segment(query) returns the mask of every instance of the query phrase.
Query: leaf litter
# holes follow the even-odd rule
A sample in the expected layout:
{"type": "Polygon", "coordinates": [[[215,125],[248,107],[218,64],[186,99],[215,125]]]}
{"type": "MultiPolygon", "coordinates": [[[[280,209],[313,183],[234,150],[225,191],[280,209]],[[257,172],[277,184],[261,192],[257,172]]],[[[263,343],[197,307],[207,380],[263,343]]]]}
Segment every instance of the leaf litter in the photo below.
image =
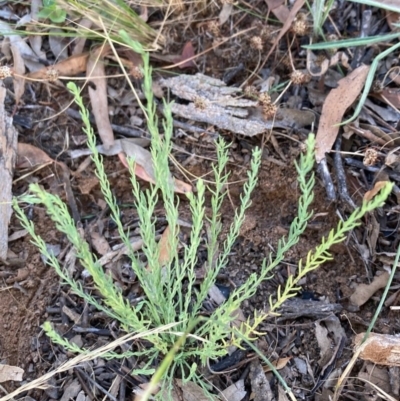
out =
{"type": "MultiPolygon", "coordinates": [[[[244,89],[240,89],[238,84],[244,82],[241,73],[230,80],[217,72],[219,68],[213,67],[213,58],[224,66],[227,60],[226,53],[217,53],[221,50],[226,51],[229,44],[235,61],[246,61],[258,58],[258,52],[253,53],[249,46],[243,44],[246,39],[239,36],[240,52],[235,51],[235,44],[233,40],[214,49],[215,54],[200,55],[195,49],[198,41],[207,43],[207,36],[212,37],[213,33],[208,32],[203,38],[200,32],[195,41],[187,35],[169,54],[181,54],[180,63],[195,57],[197,66],[204,64],[212,67],[206,71],[211,72],[212,78],[203,74],[202,80],[211,82],[216,88],[215,94],[211,89],[211,85],[204,91],[199,91],[197,84],[197,76],[192,75],[184,76],[179,72],[178,78],[185,79],[185,81],[176,81],[174,89],[168,81],[172,78],[162,77],[161,82],[168,82],[167,86],[178,99],[174,111],[175,118],[179,120],[184,119],[186,129],[179,128],[183,139],[180,144],[185,151],[196,157],[204,154],[211,159],[215,156],[210,149],[210,140],[207,136],[209,131],[217,130],[218,134],[228,135],[234,140],[235,150],[230,155],[232,164],[236,167],[236,179],[241,180],[243,172],[239,168],[247,163],[249,151],[257,144],[258,137],[266,135],[274,135],[273,141],[266,143],[265,156],[268,161],[267,174],[261,176],[261,183],[258,194],[254,202],[254,208],[251,212],[255,218],[256,224],[250,231],[244,231],[244,235],[241,239],[242,243],[238,246],[237,255],[232,255],[232,265],[228,273],[229,280],[238,285],[243,279],[244,271],[252,271],[258,263],[254,255],[258,252],[263,253],[276,243],[277,233],[286,231],[292,214],[286,211],[296,207],[293,194],[296,190],[294,174],[278,167],[278,159],[283,160],[284,167],[299,153],[290,140],[285,142],[285,135],[289,135],[295,141],[302,141],[303,132],[308,130],[316,121],[315,116],[321,112],[318,131],[319,159],[323,159],[331,150],[335,141],[341,130],[337,125],[342,121],[345,114],[353,105],[361,90],[364,83],[366,74],[365,67],[359,67],[348,73],[346,77],[338,81],[338,87],[330,90],[327,97],[325,97],[327,91],[323,81],[332,70],[332,66],[339,63],[343,68],[348,69],[349,64],[345,57],[336,53],[328,63],[324,62],[318,76],[323,78],[312,81],[320,91],[321,95],[319,101],[323,106],[321,111],[316,103],[313,110],[307,110],[307,107],[303,107],[307,100],[301,90],[301,85],[292,92],[288,91],[291,97],[284,97],[284,101],[278,102],[280,106],[274,118],[267,119],[263,116],[257,98],[243,99],[244,89]],[[199,98],[205,98],[208,110],[200,110],[198,102],[199,98]],[[194,128],[198,128],[203,127],[203,133],[199,134],[194,128]],[[348,85],[349,78],[354,79],[355,85],[348,85]],[[189,99],[180,95],[191,94],[189,99]],[[250,52],[244,57],[244,50],[250,52]],[[268,203],[268,209],[262,206],[268,203]],[[271,162],[275,156],[276,162],[271,162]],[[288,106],[290,102],[294,107],[288,106]],[[235,259],[238,263],[236,269],[235,259]],[[193,126],[193,121],[198,121],[193,126]],[[177,89],[181,89],[178,95],[177,89]],[[207,117],[207,111],[211,115],[207,117]],[[188,46],[186,50],[184,43],[188,46]],[[189,104],[184,102],[189,100],[189,104]],[[270,146],[270,142],[275,144],[270,146]],[[209,97],[212,92],[213,96],[209,97]]],[[[103,145],[98,145],[108,157],[106,162],[111,171],[123,171],[119,168],[115,168],[117,162],[113,161],[112,155],[119,154],[123,165],[127,166],[125,155],[133,157],[137,162],[137,175],[147,182],[154,182],[150,153],[141,146],[132,142],[133,146],[124,139],[114,138],[114,134],[110,127],[111,119],[115,122],[122,115],[114,116],[108,112],[113,106],[111,97],[107,101],[107,91],[116,82],[106,76],[110,70],[109,65],[102,65],[102,70],[95,74],[94,86],[89,86],[88,92],[92,91],[92,97],[91,106],[97,115],[96,124],[99,131],[105,130],[103,145]],[[96,82],[101,76],[101,96],[97,97],[98,93],[96,82]],[[112,148],[116,153],[106,153],[112,148]]],[[[296,336],[296,324],[307,325],[308,319],[314,320],[318,318],[316,313],[317,307],[309,306],[308,315],[304,314],[294,317],[283,311],[281,322],[289,323],[282,328],[276,329],[278,333],[277,337],[272,336],[273,331],[268,331],[268,325],[265,326],[266,336],[275,349],[265,349],[266,356],[273,355],[286,362],[281,366],[288,379],[302,380],[302,388],[311,388],[306,381],[307,372],[302,369],[312,369],[316,367],[299,363],[305,360],[303,354],[313,349],[306,344],[312,344],[316,337],[312,330],[298,331],[297,336],[302,339],[293,347],[296,336]],[[291,349],[295,350],[299,355],[292,353],[291,349]],[[285,330],[284,335],[277,330],[285,330]]],[[[351,292],[357,294],[357,289],[365,284],[350,286],[351,277],[358,277],[363,280],[373,279],[374,275],[363,273],[360,268],[344,257],[345,252],[352,252],[352,257],[358,260],[353,251],[347,248],[337,251],[335,264],[329,265],[332,272],[338,272],[333,279],[329,269],[325,270],[319,275],[313,277],[311,281],[304,283],[305,288],[309,287],[318,294],[320,301],[324,295],[329,302],[337,299],[335,293],[329,289],[327,283],[344,293],[345,298],[355,300],[351,296],[351,292]],[[344,274],[348,279],[347,283],[344,274]]],[[[367,117],[363,116],[355,124],[346,144],[347,149],[361,149],[376,142],[381,146],[379,158],[384,159],[387,152],[386,147],[396,146],[395,125],[388,127],[372,114],[367,117]],[[380,142],[374,140],[379,137],[380,142]]],[[[51,66],[42,68],[39,73],[39,68],[23,57],[25,65],[30,72],[25,76],[30,79],[42,79],[48,82],[49,71],[56,71],[59,76],[72,77],[93,70],[92,66],[88,67],[88,59],[94,54],[84,53],[85,40],[81,40],[82,46],[74,55],[69,48],[69,57],[60,62],[54,62],[51,66]]],[[[278,36],[273,37],[270,43],[265,45],[265,54],[281,56],[285,39],[292,40],[298,45],[296,36],[294,36],[290,28],[304,2],[298,1],[291,7],[279,1],[273,2],[267,0],[268,7],[265,14],[276,11],[276,15],[282,24],[273,26],[274,30],[280,32],[278,36]]],[[[94,235],[95,231],[89,232],[94,248],[98,248],[98,255],[104,254],[101,259],[101,264],[122,262],[124,251],[112,250],[106,244],[114,241],[107,228],[100,236],[94,235]]],[[[359,171],[366,172],[369,184],[371,171],[363,167],[354,168],[350,168],[353,179],[348,178],[353,190],[352,194],[360,194],[359,200],[370,195],[369,191],[374,185],[365,186],[361,181],[359,171]]],[[[17,151],[23,158],[31,160],[31,164],[41,164],[55,160],[58,155],[49,147],[42,150],[36,146],[32,148],[33,156],[26,156],[26,150],[17,151]]],[[[375,98],[371,96],[372,105],[368,108],[378,114],[396,104],[396,98],[387,95],[396,88],[384,89],[381,99],[389,102],[377,104],[375,98]]],[[[377,215],[377,223],[380,228],[378,237],[373,242],[379,247],[388,247],[383,240],[389,238],[388,234],[393,230],[393,221],[384,221],[377,215]]],[[[236,21],[239,25],[241,20],[236,20],[238,13],[234,8],[225,7],[223,18],[227,20],[218,28],[227,35],[234,24],[228,24],[228,21],[236,21]]],[[[87,198],[94,204],[101,201],[95,184],[85,195],[79,199],[83,207],[92,212],[93,208],[89,208],[87,198]]],[[[128,191],[128,187],[122,181],[128,177],[122,173],[122,178],[115,173],[115,182],[119,185],[114,187],[119,198],[130,201],[125,195],[128,191]]],[[[367,311],[373,304],[373,294],[380,290],[375,285],[369,286],[368,295],[363,295],[366,303],[360,304],[360,312],[367,311]]],[[[190,155],[186,155],[190,173],[196,176],[207,173],[208,163],[204,168],[200,163],[191,165],[189,161],[190,155]]],[[[252,301],[251,305],[262,305],[274,288],[267,286],[268,291],[261,287],[259,298],[252,301]]],[[[201,399],[200,389],[192,388],[192,382],[184,392],[181,386],[185,399],[190,400],[193,396],[197,399],[201,399]]],[[[339,349],[335,348],[335,353],[330,356],[325,353],[324,360],[330,360],[324,365],[327,370],[337,361],[338,367],[340,356],[339,349]]],[[[339,335],[326,329],[318,331],[319,341],[323,337],[331,336],[334,340],[333,346],[337,348],[339,335]]],[[[323,215],[327,215],[328,211],[324,207],[324,194],[320,192],[319,203],[317,200],[316,209],[323,215]]],[[[271,81],[278,85],[287,76],[288,72],[282,64],[278,77],[271,81]]],[[[18,81],[16,75],[13,83],[16,83],[16,98],[23,97],[22,80],[18,81]]],[[[231,185],[230,192],[232,197],[231,201],[236,203],[240,193],[235,185],[231,185]]],[[[191,190],[191,185],[183,181],[174,181],[183,184],[183,191],[176,188],[178,193],[184,193],[191,190]]],[[[56,98],[60,95],[49,81],[47,87],[50,94],[56,98]]],[[[280,270],[276,280],[284,280],[290,267],[280,270]]],[[[325,220],[316,218],[316,231],[323,229],[325,220]]],[[[76,306],[76,302],[68,297],[63,298],[73,310],[76,306]]],[[[254,376],[252,380],[245,379],[246,383],[250,383],[251,390],[255,390],[257,386],[254,376]]],[[[271,393],[271,397],[277,396],[279,400],[287,399],[286,395],[281,391],[276,394],[271,393]]],[[[236,396],[240,398],[247,389],[240,384],[236,396]]],[[[306,247],[304,242],[293,255],[293,259],[298,259],[296,252],[300,254],[306,247]]],[[[45,177],[41,176],[45,183],[53,183],[52,188],[57,188],[56,180],[52,181],[45,177]]],[[[249,315],[253,312],[247,305],[240,313],[249,315]]],[[[225,376],[235,383],[242,383],[232,374],[225,376]]],[[[126,117],[131,111],[120,107],[126,115],[122,117],[123,124],[126,124],[126,117]]],[[[352,324],[358,327],[356,318],[350,312],[349,317],[352,324]]],[[[83,175],[91,173],[91,167],[89,163],[86,168],[81,171],[83,175]]],[[[76,328],[77,322],[68,321],[67,326],[72,330],[76,328]]],[[[266,74],[264,81],[268,80],[269,71],[259,70],[259,75],[266,74]]],[[[79,137],[73,130],[67,134],[74,140],[79,137]]],[[[273,66],[272,61],[267,58],[263,62],[268,67],[273,66]]],[[[181,161],[185,161],[184,156],[178,152],[174,155],[181,161]]],[[[320,347],[327,352],[327,342],[321,341],[320,347]]],[[[297,305],[305,312],[304,303],[296,300],[297,305]]],[[[132,237],[133,244],[139,249],[142,245],[132,237]]],[[[227,207],[224,216],[228,220],[231,209],[227,207]]],[[[338,321],[338,334],[345,323],[338,321]]],[[[79,186],[81,178],[77,175],[73,179],[79,186]]],[[[190,62],[184,67],[191,68],[196,68],[194,63],[190,62]]],[[[68,396],[69,387],[65,386],[64,396],[68,396]]],[[[319,322],[320,327],[327,327],[325,322],[319,322]]],[[[356,229],[356,234],[360,239],[362,233],[356,229]]],[[[130,71],[134,71],[135,64],[131,63],[130,71]]],[[[391,111],[395,123],[398,117],[391,111]]],[[[330,312],[338,314],[337,309],[332,308],[330,312]]],[[[152,16],[147,13],[146,19],[151,20],[152,16]]],[[[222,15],[217,13],[213,16],[217,19],[222,15]]],[[[14,61],[18,66],[18,53],[14,61]]],[[[297,52],[295,46],[288,50],[297,52]]],[[[229,388],[225,383],[220,389],[229,388]]],[[[163,230],[167,238],[168,228],[163,230]]],[[[312,236],[309,232],[309,242],[312,242],[312,236]]],[[[53,51],[60,53],[53,45],[53,51]]],[[[156,59],[162,64],[162,57],[156,59]]],[[[23,55],[27,54],[25,45],[23,55]]],[[[31,60],[38,60],[37,55],[31,60]]],[[[159,247],[164,247],[162,240],[159,247]]],[[[107,387],[107,380],[102,384],[107,387]]],[[[179,142],[178,136],[173,140],[179,142]]],[[[133,223],[132,230],[137,229],[133,223]]],[[[17,75],[23,75],[20,70],[17,75]]],[[[365,261],[370,264],[370,258],[365,261]]],[[[248,64],[246,68],[253,68],[248,64]]],[[[131,216],[134,222],[134,213],[131,216]]],[[[164,61],[168,58],[166,53],[164,61]]],[[[130,109],[135,108],[134,103],[130,109]]],[[[106,59],[102,58],[101,63],[106,59]]],[[[360,300],[354,303],[359,304],[360,300]]],[[[342,302],[340,298],[337,302],[342,302]]],[[[257,397],[254,392],[253,397],[257,397]]],[[[48,104],[52,104],[51,100],[48,104]]]]}

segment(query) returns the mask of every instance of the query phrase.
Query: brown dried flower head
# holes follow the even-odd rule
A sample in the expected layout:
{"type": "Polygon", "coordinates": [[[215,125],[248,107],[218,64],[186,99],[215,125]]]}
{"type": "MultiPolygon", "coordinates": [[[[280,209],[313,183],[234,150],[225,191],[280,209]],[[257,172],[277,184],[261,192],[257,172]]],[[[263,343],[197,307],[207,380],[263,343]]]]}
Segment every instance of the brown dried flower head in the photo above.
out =
{"type": "Polygon", "coordinates": [[[271,103],[269,104],[264,104],[262,107],[262,111],[263,115],[266,119],[270,119],[274,117],[276,113],[278,108],[277,105],[271,103]]]}
{"type": "Polygon", "coordinates": [[[384,87],[383,82],[379,80],[375,80],[373,83],[372,88],[371,87],[372,92],[378,93],[382,92],[382,91],[384,87]]]}
{"type": "Polygon", "coordinates": [[[302,13],[300,13],[293,22],[292,27],[293,32],[297,35],[301,36],[305,36],[309,31],[309,26],[306,15],[302,13]]]}
{"type": "Polygon", "coordinates": [[[4,79],[12,76],[13,74],[13,72],[9,66],[0,66],[0,79],[4,79]]]}
{"type": "Polygon", "coordinates": [[[250,47],[255,50],[261,51],[263,48],[263,42],[260,36],[253,36],[250,40],[250,47]]]}
{"type": "Polygon", "coordinates": [[[200,110],[204,110],[206,109],[208,105],[207,104],[207,100],[204,98],[197,96],[194,100],[194,104],[195,108],[199,109],[200,110]]]}
{"type": "Polygon", "coordinates": [[[270,95],[266,92],[262,92],[258,97],[259,104],[263,106],[272,104],[272,101],[270,95]]]}
{"type": "Polygon", "coordinates": [[[259,93],[256,87],[252,85],[249,85],[244,88],[244,95],[249,98],[251,98],[258,97],[259,93]]]}
{"type": "Polygon", "coordinates": [[[130,73],[133,78],[138,80],[143,79],[143,73],[140,67],[136,66],[131,69],[130,73]]]}
{"type": "Polygon", "coordinates": [[[221,34],[220,26],[217,20],[212,20],[207,23],[206,28],[209,33],[211,33],[211,35],[217,37],[221,35],[221,34]]]}
{"type": "Polygon", "coordinates": [[[378,153],[375,149],[371,148],[370,148],[366,150],[364,155],[363,164],[366,166],[373,166],[377,163],[378,159],[378,153]]]}
{"type": "Polygon", "coordinates": [[[311,76],[308,74],[302,71],[298,70],[295,70],[291,73],[290,78],[293,83],[294,84],[299,85],[307,83],[311,80],[311,76]]]}
{"type": "Polygon", "coordinates": [[[46,77],[49,82],[54,82],[58,80],[59,76],[59,71],[52,67],[50,67],[46,72],[46,77]]]}

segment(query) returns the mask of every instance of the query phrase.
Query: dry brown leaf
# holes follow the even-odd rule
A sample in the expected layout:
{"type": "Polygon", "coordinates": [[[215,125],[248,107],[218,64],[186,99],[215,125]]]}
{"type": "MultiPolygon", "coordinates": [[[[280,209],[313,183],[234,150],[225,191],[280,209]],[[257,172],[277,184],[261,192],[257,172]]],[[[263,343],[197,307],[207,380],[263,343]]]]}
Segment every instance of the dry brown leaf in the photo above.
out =
{"type": "MultiPolygon", "coordinates": [[[[17,35],[8,35],[5,37],[9,38],[10,43],[17,48],[19,53],[23,58],[25,66],[31,71],[36,71],[42,68],[43,64],[38,61],[38,57],[25,40],[21,36],[17,35]]],[[[0,19],[0,32],[12,32],[14,29],[8,24],[0,19]]]]}
{"type": "Polygon", "coordinates": [[[240,401],[246,396],[247,392],[245,389],[244,381],[242,378],[228,387],[223,391],[222,390],[223,399],[231,401],[240,401]]]}
{"type": "Polygon", "coordinates": [[[298,11],[301,9],[305,2],[305,0],[295,0],[295,2],[287,17],[287,18],[284,22],[284,24],[280,31],[271,48],[264,61],[264,63],[275,50],[280,40],[286,33],[291,27],[294,20],[296,16],[298,11]]]}
{"type": "Polygon", "coordinates": [[[387,104],[392,107],[399,109],[400,107],[400,90],[397,88],[383,88],[381,92],[379,92],[379,98],[387,104]]]}
{"type": "Polygon", "coordinates": [[[24,370],[16,366],[12,366],[8,365],[0,364],[0,383],[11,380],[14,381],[22,381],[22,377],[24,372],[24,370]]]}
{"type": "Polygon", "coordinates": [[[82,73],[86,71],[87,61],[89,57],[89,53],[85,53],[74,56],[72,56],[52,66],[46,67],[34,72],[27,74],[27,78],[28,77],[32,79],[44,80],[48,80],[49,76],[49,71],[56,70],[59,76],[74,76],[82,73]]]}
{"type": "MultiPolygon", "coordinates": [[[[72,51],[72,56],[74,56],[81,55],[87,40],[86,37],[82,36],[83,37],[78,37],[74,42],[74,47],[72,51]]],[[[77,25],[81,28],[89,30],[92,27],[93,23],[90,19],[86,18],[82,18],[78,23],[77,25]]]]}
{"type": "MultiPolygon", "coordinates": [[[[167,226],[163,233],[161,237],[158,245],[159,249],[159,262],[160,266],[165,266],[170,260],[171,256],[169,239],[171,234],[171,231],[169,226],[167,226]]],[[[150,271],[150,266],[149,265],[145,268],[150,271]]]]}
{"type": "Polygon", "coordinates": [[[269,9],[281,23],[285,23],[285,22],[289,17],[290,12],[288,8],[286,7],[285,2],[284,0],[265,0],[266,4],[267,4],[269,9]]]}
{"type": "MultiPolygon", "coordinates": [[[[119,144],[123,153],[118,153],[119,158],[125,167],[129,168],[125,155],[129,156],[135,160],[135,175],[140,178],[146,181],[155,184],[155,175],[152,160],[151,153],[145,149],[137,145],[131,141],[127,139],[123,139],[121,140],[115,141],[116,145],[119,144]]],[[[174,191],[183,194],[192,192],[192,186],[179,180],[175,178],[171,177],[170,179],[172,179],[174,184],[174,191]]]]}
{"type": "Polygon", "coordinates": [[[373,199],[374,196],[383,188],[384,188],[387,183],[386,181],[379,181],[377,182],[376,182],[373,188],[365,193],[363,200],[366,202],[368,202],[373,199]]]}
{"type": "Polygon", "coordinates": [[[16,40],[19,41],[20,39],[13,34],[10,38],[11,50],[13,57],[13,64],[14,62],[13,68],[15,75],[13,75],[13,80],[15,100],[15,104],[18,105],[20,100],[24,93],[25,89],[25,80],[24,76],[25,72],[25,64],[21,54],[20,46],[17,45],[16,40]]]}
{"type": "Polygon", "coordinates": [[[62,36],[63,31],[58,28],[50,29],[48,39],[50,48],[56,60],[66,60],[68,57],[68,48],[70,39],[62,36]]]}
{"type": "Polygon", "coordinates": [[[53,160],[42,150],[32,145],[23,143],[18,143],[17,148],[17,161],[16,166],[21,169],[24,168],[30,168],[35,166],[53,162],[53,160]]]}
{"type": "Polygon", "coordinates": [[[361,65],[347,76],[341,79],[338,83],[338,87],[331,90],[327,97],[323,106],[320,121],[316,138],[316,159],[319,164],[325,157],[325,153],[330,152],[335,141],[340,127],[338,126],[341,122],[345,112],[353,103],[362,90],[370,67],[365,65],[361,65]]]}
{"type": "Polygon", "coordinates": [[[215,397],[209,398],[209,397],[205,395],[204,391],[200,386],[193,382],[191,382],[183,383],[181,379],[176,379],[175,381],[181,389],[182,390],[183,400],[186,401],[205,401],[216,400],[216,398],[215,397]]]}
{"type": "Polygon", "coordinates": [[[221,26],[228,20],[232,13],[233,9],[233,3],[225,2],[224,2],[221,10],[219,16],[219,25],[221,26]]]}
{"type": "Polygon", "coordinates": [[[109,244],[105,237],[96,231],[92,231],[90,232],[91,242],[92,244],[97,253],[98,253],[102,256],[106,255],[107,253],[111,251],[110,245],[109,244]]]}
{"type": "Polygon", "coordinates": [[[385,271],[380,275],[375,277],[371,284],[359,284],[356,288],[354,292],[350,297],[350,302],[354,305],[361,306],[367,302],[378,290],[383,288],[386,286],[389,279],[389,273],[385,271]]]}
{"type": "Polygon", "coordinates": [[[356,336],[354,341],[356,348],[361,347],[361,352],[359,356],[364,360],[367,360],[380,365],[396,366],[400,366],[400,337],[391,335],[371,333],[365,342],[361,344],[361,343],[366,333],[361,333],[356,336]]]}
{"type": "Polygon", "coordinates": [[[179,63],[179,67],[180,69],[197,67],[194,61],[195,53],[192,42],[188,41],[184,46],[181,55],[176,61],[176,63],[179,63]]]}
{"type": "MultiPolygon", "coordinates": [[[[272,362],[272,365],[278,370],[283,369],[288,363],[292,358],[293,357],[283,357],[285,358],[280,358],[277,360],[272,362]]],[[[264,372],[267,373],[271,371],[271,368],[267,365],[266,364],[263,368],[264,372]]]]}
{"type": "Polygon", "coordinates": [[[107,92],[107,84],[103,59],[101,54],[104,49],[100,48],[90,56],[88,60],[86,74],[90,82],[89,81],[88,89],[92,107],[92,111],[95,119],[98,132],[103,144],[106,149],[111,148],[114,144],[114,135],[109,118],[107,92]]]}

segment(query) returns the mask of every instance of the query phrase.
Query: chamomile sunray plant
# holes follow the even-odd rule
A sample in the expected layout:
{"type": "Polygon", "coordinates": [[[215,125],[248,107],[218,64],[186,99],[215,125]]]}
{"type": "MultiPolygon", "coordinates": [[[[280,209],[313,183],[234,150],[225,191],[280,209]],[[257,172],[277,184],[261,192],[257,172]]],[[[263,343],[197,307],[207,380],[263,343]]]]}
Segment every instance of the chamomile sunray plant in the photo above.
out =
{"type": "MultiPolygon", "coordinates": [[[[216,141],[217,163],[212,167],[216,185],[207,189],[202,179],[198,180],[195,193],[188,194],[186,199],[179,202],[175,194],[168,164],[168,157],[172,144],[172,112],[167,102],[163,108],[164,117],[162,136],[159,128],[151,80],[152,74],[148,54],[141,45],[122,34],[124,41],[143,58],[143,92],[147,101],[143,106],[151,138],[151,151],[156,183],[143,191],[134,174],[134,160],[130,161],[131,180],[141,236],[144,244],[142,251],[148,262],[148,269],[144,267],[138,254],[132,250],[129,237],[120,219],[120,211],[105,171],[102,158],[96,148],[96,139],[79,89],[72,82],[68,86],[80,110],[84,126],[100,186],[121,239],[128,249],[133,269],[146,297],[138,305],[132,306],[102,267],[78,231],[66,205],[59,198],[47,192],[37,184],[31,184],[29,193],[14,199],[13,205],[18,217],[31,236],[32,241],[65,283],[80,297],[118,322],[122,330],[128,332],[144,332],[167,324],[176,323],[173,332],[151,332],[147,339],[151,345],[142,349],[131,350],[126,356],[142,357],[144,364],[132,373],[151,374],[157,364],[174,348],[174,357],[162,364],[161,390],[156,397],[160,399],[171,398],[174,377],[196,381],[211,398],[211,393],[198,368],[209,360],[226,355],[228,345],[241,346],[242,336],[252,342],[257,336],[257,326],[271,314],[276,313],[284,301],[297,294],[299,280],[331,258],[329,246],[344,240],[346,233],[359,224],[364,215],[382,204],[390,192],[392,186],[388,183],[377,196],[354,211],[345,222],[340,223],[316,249],[310,252],[305,260],[299,262],[298,270],[270,300],[270,310],[264,313],[257,313],[242,324],[239,336],[234,327],[236,313],[243,301],[252,297],[261,283],[271,277],[275,268],[284,260],[285,255],[298,241],[312,215],[311,208],[315,181],[313,172],[315,139],[311,133],[306,142],[306,149],[296,164],[300,193],[297,216],[292,223],[287,238],[280,239],[275,254],[261,264],[259,272],[251,274],[245,283],[233,291],[226,301],[211,312],[209,318],[202,317],[204,303],[218,275],[228,265],[230,253],[237,238],[247,210],[251,203],[251,193],[255,189],[261,160],[261,149],[254,150],[239,206],[225,240],[221,239],[221,209],[229,176],[226,172],[229,148],[223,140],[216,141]],[[35,233],[34,223],[26,218],[21,207],[23,203],[43,205],[59,231],[65,235],[74,247],[79,263],[90,273],[96,292],[90,293],[63,268],[57,258],[49,252],[43,239],[35,233]],[[170,255],[165,263],[160,263],[159,248],[156,239],[156,209],[162,201],[170,232],[169,244],[170,255]],[[189,242],[178,252],[179,205],[187,202],[192,215],[192,226],[189,242]],[[208,255],[204,279],[197,285],[197,252],[203,240],[201,235],[206,225],[209,240],[206,244],[208,255]],[[206,193],[210,193],[211,213],[206,214],[205,203],[206,193]],[[180,342],[177,337],[184,336],[180,342]]],[[[74,352],[84,352],[60,336],[49,323],[45,323],[44,328],[51,340],[74,352]]],[[[107,353],[106,358],[116,357],[111,353],[107,353]]]]}

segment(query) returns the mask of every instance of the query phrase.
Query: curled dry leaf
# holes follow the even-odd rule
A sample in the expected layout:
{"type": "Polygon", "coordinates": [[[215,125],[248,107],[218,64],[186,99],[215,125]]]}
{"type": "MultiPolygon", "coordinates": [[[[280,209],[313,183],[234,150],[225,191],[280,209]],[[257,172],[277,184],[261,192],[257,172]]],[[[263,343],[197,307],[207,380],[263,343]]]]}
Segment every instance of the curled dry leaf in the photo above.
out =
{"type": "Polygon", "coordinates": [[[114,135],[109,118],[107,94],[107,81],[106,81],[104,64],[102,56],[103,48],[100,48],[90,56],[88,60],[86,74],[88,78],[93,85],[89,85],[89,94],[91,102],[93,115],[94,115],[99,135],[105,148],[109,148],[113,146],[114,142],[114,135]]]}
{"type": "Polygon", "coordinates": [[[30,168],[39,165],[41,165],[53,162],[53,159],[49,156],[42,150],[32,145],[23,143],[18,143],[17,148],[17,161],[16,166],[21,169],[24,168],[30,168]]]}
{"type": "Polygon", "coordinates": [[[356,336],[354,341],[356,348],[361,347],[360,358],[367,360],[380,365],[396,366],[400,366],[400,337],[391,335],[386,335],[374,333],[370,333],[365,342],[361,344],[361,343],[366,333],[361,333],[356,336]]]}
{"type": "Polygon", "coordinates": [[[387,182],[388,181],[379,181],[377,182],[376,182],[373,188],[365,193],[363,200],[366,202],[368,202],[373,199],[375,195],[377,195],[380,191],[380,190],[386,186],[387,182]]]}
{"type": "Polygon", "coordinates": [[[221,26],[228,20],[232,13],[233,9],[233,3],[225,2],[224,2],[221,10],[219,16],[219,25],[221,26]]]}
{"type": "MultiPolygon", "coordinates": [[[[127,139],[118,139],[114,141],[114,145],[108,149],[103,146],[97,148],[99,152],[108,156],[117,155],[125,167],[129,169],[129,165],[126,156],[130,157],[135,160],[135,175],[145,181],[155,184],[155,178],[153,164],[151,157],[151,153],[137,144],[135,140],[137,138],[131,138],[127,139]]],[[[186,194],[193,191],[192,186],[171,176],[170,179],[174,184],[174,191],[179,194],[186,194]]]]}
{"type": "Polygon", "coordinates": [[[186,401],[210,401],[210,398],[206,396],[203,389],[198,385],[195,383],[190,381],[185,383],[180,379],[176,379],[176,381],[175,381],[182,391],[183,400],[186,401]]]}
{"type": "Polygon", "coordinates": [[[338,83],[337,88],[331,90],[326,99],[322,109],[321,117],[316,138],[316,159],[319,164],[325,157],[325,153],[330,152],[339,131],[339,126],[345,112],[353,103],[361,91],[363,87],[370,68],[369,66],[361,65],[347,76],[341,79],[338,83]]]}
{"type": "Polygon", "coordinates": [[[181,55],[177,60],[176,63],[179,63],[179,67],[180,69],[197,67],[194,61],[195,53],[192,42],[188,41],[184,46],[181,55]]]}
{"type": "Polygon", "coordinates": [[[290,12],[286,5],[284,0],[264,0],[267,4],[269,9],[277,18],[281,23],[285,23],[286,21],[289,17],[290,12]]]}
{"type": "MultiPolygon", "coordinates": [[[[159,257],[158,259],[160,266],[164,266],[170,261],[171,257],[170,245],[169,240],[171,233],[170,227],[168,226],[167,226],[162,235],[158,244],[159,250],[159,257]]],[[[151,270],[149,264],[146,268],[147,270],[151,270]]]]}
{"type": "MultiPolygon", "coordinates": [[[[292,358],[293,357],[283,357],[285,358],[280,358],[277,360],[272,362],[272,365],[278,370],[280,370],[284,368],[292,358]]],[[[264,372],[267,373],[271,371],[271,368],[267,365],[266,364],[263,368],[264,372]]]]}
{"type": "Polygon", "coordinates": [[[378,290],[383,288],[386,286],[389,279],[389,273],[384,272],[380,275],[375,277],[371,284],[362,284],[358,285],[354,292],[350,297],[350,302],[354,305],[361,306],[367,302],[378,290]]]}
{"type": "Polygon", "coordinates": [[[80,74],[86,71],[87,61],[89,57],[89,53],[85,53],[74,56],[72,56],[52,66],[46,67],[34,72],[27,74],[27,78],[28,77],[32,79],[43,80],[48,80],[49,76],[49,71],[57,71],[59,76],[68,76],[72,77],[76,75],[80,74]]]}
{"type": "Polygon", "coordinates": [[[229,400],[232,401],[240,401],[246,396],[247,392],[245,389],[244,381],[245,380],[241,379],[239,380],[228,387],[223,391],[222,390],[223,399],[229,400]]]}
{"type": "Polygon", "coordinates": [[[24,77],[25,71],[25,66],[23,58],[21,54],[20,46],[16,42],[22,40],[15,35],[10,36],[11,51],[13,56],[14,70],[13,80],[15,99],[15,103],[18,104],[21,98],[24,93],[25,87],[25,81],[24,77]]]}
{"type": "Polygon", "coordinates": [[[107,255],[106,254],[111,251],[110,245],[109,244],[105,237],[98,232],[92,230],[90,233],[91,241],[94,248],[101,256],[107,255]]]}

